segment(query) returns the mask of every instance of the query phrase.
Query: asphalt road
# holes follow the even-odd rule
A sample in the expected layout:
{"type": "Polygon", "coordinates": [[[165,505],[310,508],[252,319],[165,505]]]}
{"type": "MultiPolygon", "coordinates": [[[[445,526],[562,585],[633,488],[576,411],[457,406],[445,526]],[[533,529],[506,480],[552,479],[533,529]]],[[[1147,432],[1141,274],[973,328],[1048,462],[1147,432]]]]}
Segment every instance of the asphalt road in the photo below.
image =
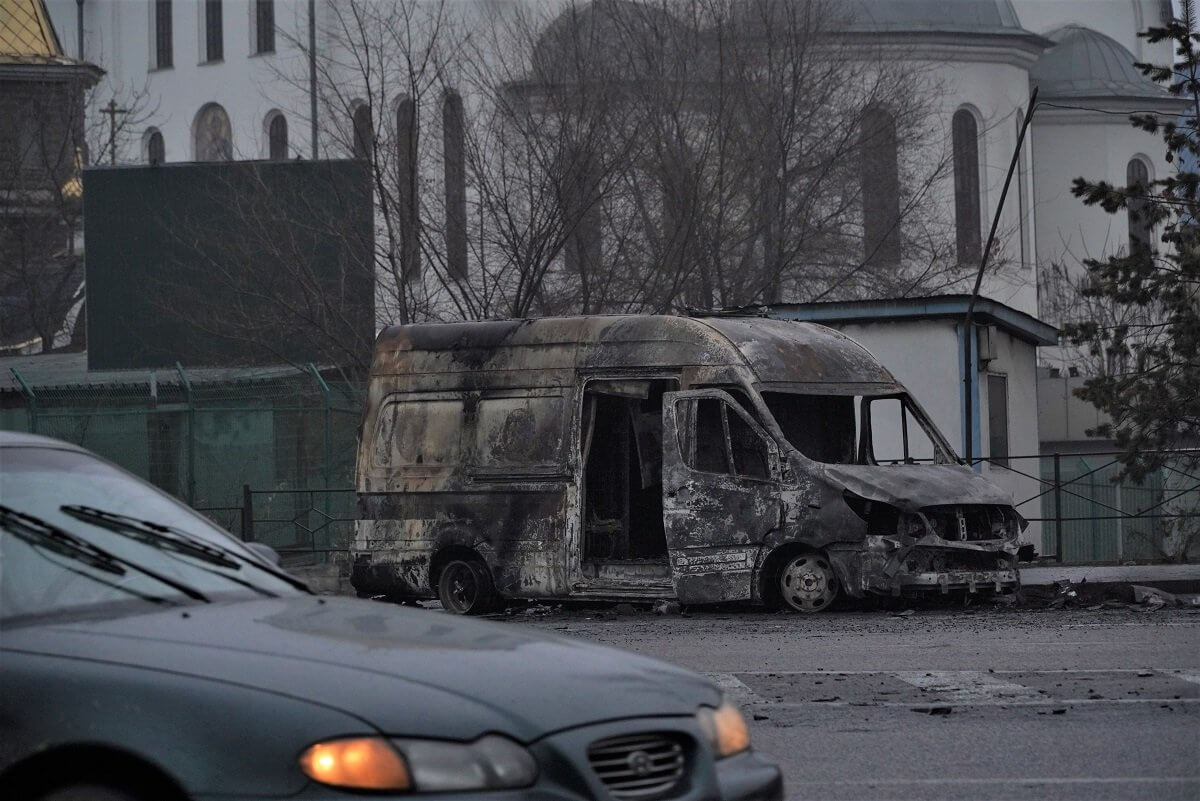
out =
{"type": "Polygon", "coordinates": [[[1121,611],[930,610],[899,618],[886,612],[848,612],[809,616],[747,612],[657,617],[647,611],[613,617],[586,610],[514,615],[508,620],[657,657],[712,675],[747,710],[756,747],[778,759],[785,772],[789,799],[956,799],[1200,800],[1200,610],[1121,611]]]}

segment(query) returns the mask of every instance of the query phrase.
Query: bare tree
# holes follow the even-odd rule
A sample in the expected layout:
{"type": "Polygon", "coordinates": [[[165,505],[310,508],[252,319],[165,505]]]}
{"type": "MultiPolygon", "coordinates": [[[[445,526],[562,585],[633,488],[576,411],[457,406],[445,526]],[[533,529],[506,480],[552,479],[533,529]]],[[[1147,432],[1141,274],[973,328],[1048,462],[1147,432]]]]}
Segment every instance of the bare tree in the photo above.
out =
{"type": "MultiPolygon", "coordinates": [[[[928,66],[854,32],[840,5],[826,0],[808,2],[711,0],[545,4],[453,4],[407,0],[351,0],[332,5],[321,24],[315,56],[323,154],[360,157],[370,164],[376,208],[375,270],[379,323],[624,311],[651,312],[765,302],[922,294],[947,289],[973,270],[954,258],[953,221],[944,217],[950,148],[935,108],[938,87],[928,66]]],[[[293,88],[308,90],[307,70],[281,77],[293,88]]],[[[293,43],[308,56],[307,40],[293,43]]]]}

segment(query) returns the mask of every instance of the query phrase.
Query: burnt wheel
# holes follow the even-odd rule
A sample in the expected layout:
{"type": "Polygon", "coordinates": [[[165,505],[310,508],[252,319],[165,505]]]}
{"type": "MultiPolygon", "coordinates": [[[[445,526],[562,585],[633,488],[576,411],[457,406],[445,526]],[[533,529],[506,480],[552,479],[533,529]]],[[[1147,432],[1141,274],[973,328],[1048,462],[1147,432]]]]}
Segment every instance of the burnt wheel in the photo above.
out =
{"type": "Polygon", "coordinates": [[[488,567],[480,560],[457,560],[449,563],[442,571],[438,581],[438,592],[440,601],[446,610],[459,614],[472,615],[490,612],[496,604],[496,596],[488,567]]]}
{"type": "Polygon", "coordinates": [[[838,594],[838,583],[829,561],[822,553],[802,553],[792,557],[786,561],[779,573],[778,586],[781,598],[788,608],[797,612],[810,613],[821,611],[829,607],[838,594]]]}

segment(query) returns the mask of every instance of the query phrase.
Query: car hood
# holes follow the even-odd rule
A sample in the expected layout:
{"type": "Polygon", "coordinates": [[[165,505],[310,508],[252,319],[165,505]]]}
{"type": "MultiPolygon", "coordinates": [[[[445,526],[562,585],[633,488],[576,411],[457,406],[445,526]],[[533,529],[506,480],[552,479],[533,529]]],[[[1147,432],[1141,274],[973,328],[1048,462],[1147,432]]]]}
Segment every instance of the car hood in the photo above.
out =
{"type": "Polygon", "coordinates": [[[863,498],[889,504],[905,512],[914,512],[924,507],[955,504],[974,505],[1014,505],[1011,495],[977,473],[959,465],[925,465],[899,464],[882,466],[868,465],[824,465],[823,469],[830,482],[863,498]]]}
{"type": "Polygon", "coordinates": [[[242,685],[337,708],[390,735],[472,739],[493,730],[526,742],[564,728],[619,718],[694,714],[699,705],[716,705],[720,692],[701,676],[661,662],[612,649],[546,635],[519,626],[471,620],[440,613],[360,600],[301,596],[290,598],[206,604],[112,619],[66,622],[6,630],[4,647],[116,663],[242,685]]]}

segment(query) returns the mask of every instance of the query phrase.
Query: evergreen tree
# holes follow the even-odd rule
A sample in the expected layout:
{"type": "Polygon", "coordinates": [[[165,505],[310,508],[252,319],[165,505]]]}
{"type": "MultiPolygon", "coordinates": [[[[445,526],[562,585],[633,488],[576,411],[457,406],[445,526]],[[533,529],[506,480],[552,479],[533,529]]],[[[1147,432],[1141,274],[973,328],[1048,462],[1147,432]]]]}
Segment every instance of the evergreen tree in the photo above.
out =
{"type": "Polygon", "coordinates": [[[1152,27],[1140,35],[1151,43],[1170,41],[1177,55],[1173,65],[1135,64],[1145,76],[1165,86],[1170,94],[1191,103],[1182,117],[1166,118],[1151,113],[1130,116],[1133,126],[1160,136],[1173,169],[1163,178],[1122,186],[1076,178],[1072,191],[1088,205],[1098,205],[1110,214],[1125,210],[1133,223],[1151,223],[1142,229],[1160,232],[1159,242],[1132,240],[1129,252],[1101,260],[1085,260],[1086,274],[1081,289],[1088,305],[1105,305],[1121,312],[1063,326],[1068,342],[1085,348],[1101,363],[1127,366],[1090,379],[1076,392],[1111,418],[1089,434],[1114,438],[1120,452],[1121,474],[1137,481],[1156,471],[1193,474],[1200,461],[1163,454],[1161,450],[1200,444],[1200,176],[1200,49],[1194,0],[1183,0],[1179,17],[1162,27],[1152,27]]]}

